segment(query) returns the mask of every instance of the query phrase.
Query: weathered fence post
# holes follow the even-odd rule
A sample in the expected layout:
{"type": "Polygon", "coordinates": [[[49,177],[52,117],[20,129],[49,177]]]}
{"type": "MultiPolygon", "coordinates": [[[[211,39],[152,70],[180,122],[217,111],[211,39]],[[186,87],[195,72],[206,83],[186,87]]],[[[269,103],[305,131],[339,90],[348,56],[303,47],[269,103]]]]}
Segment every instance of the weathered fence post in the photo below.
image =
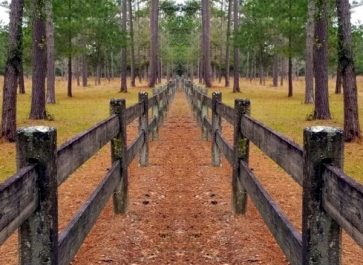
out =
{"type": "Polygon", "coordinates": [[[206,103],[207,99],[207,95],[203,95],[202,97],[201,104],[201,113],[202,137],[203,140],[208,140],[208,130],[204,123],[204,119],[206,119],[208,115],[208,107],[206,103]]]}
{"type": "Polygon", "coordinates": [[[220,166],[221,162],[220,153],[220,151],[217,145],[216,138],[216,133],[221,130],[221,116],[217,114],[217,106],[222,100],[222,94],[219,92],[214,92],[212,95],[212,162],[213,166],[220,166]]]}
{"type": "Polygon", "coordinates": [[[116,161],[120,161],[120,183],[116,188],[113,196],[114,212],[117,213],[124,213],[126,212],[128,197],[128,171],[126,158],[127,144],[126,115],[126,101],[123,99],[112,99],[110,102],[110,114],[112,115],[116,114],[119,119],[119,133],[115,138],[111,140],[111,153],[112,163],[115,163],[116,161]]]}
{"type": "Polygon", "coordinates": [[[24,265],[54,265],[58,264],[58,224],[57,175],[56,156],[57,146],[57,134],[56,129],[48,127],[39,126],[21,129],[17,130],[17,168],[19,169],[34,163],[36,166],[37,177],[38,206],[34,213],[22,224],[19,230],[19,264],[24,265]]]}
{"type": "Polygon", "coordinates": [[[159,116],[160,108],[159,101],[159,97],[156,90],[155,91],[155,87],[152,91],[154,97],[155,95],[156,99],[156,105],[155,103],[152,107],[152,114],[153,116],[156,120],[156,125],[152,132],[152,140],[158,140],[159,138],[159,116]]]}
{"type": "Polygon", "coordinates": [[[322,189],[324,185],[323,177],[324,163],[329,163],[341,168],[343,161],[343,151],[344,147],[342,130],[333,128],[318,126],[304,129],[304,163],[303,167],[304,171],[303,190],[303,228],[302,232],[303,244],[303,260],[302,264],[307,265],[341,265],[341,228],[324,210],[322,204],[322,189]]]}
{"type": "Polygon", "coordinates": [[[241,120],[243,115],[250,115],[250,101],[247,99],[236,99],[234,107],[235,111],[234,132],[234,140],[233,144],[234,154],[233,175],[232,180],[232,197],[233,207],[236,214],[243,214],[246,212],[247,200],[247,192],[240,182],[239,180],[240,168],[240,161],[242,160],[248,163],[249,153],[249,140],[245,137],[243,135],[241,131],[241,120]]]}
{"type": "Polygon", "coordinates": [[[148,93],[146,92],[140,92],[139,95],[139,102],[142,102],[144,106],[144,110],[143,113],[139,119],[139,133],[143,132],[144,134],[144,143],[141,149],[140,154],[139,162],[141,166],[147,166],[148,164],[148,113],[148,93]]]}

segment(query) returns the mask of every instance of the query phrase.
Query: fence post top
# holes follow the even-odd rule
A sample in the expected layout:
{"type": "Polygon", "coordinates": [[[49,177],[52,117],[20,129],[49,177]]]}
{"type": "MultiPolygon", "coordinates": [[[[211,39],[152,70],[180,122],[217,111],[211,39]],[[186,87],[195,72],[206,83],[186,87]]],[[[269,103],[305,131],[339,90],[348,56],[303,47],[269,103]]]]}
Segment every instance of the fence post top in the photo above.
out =
{"type": "Polygon", "coordinates": [[[110,102],[111,105],[115,106],[119,106],[123,105],[126,101],[125,99],[111,99],[110,102]]]}
{"type": "Polygon", "coordinates": [[[41,136],[42,135],[46,136],[47,135],[51,135],[55,134],[57,130],[53,127],[43,126],[33,126],[29,127],[26,127],[17,129],[17,134],[20,135],[30,136],[37,135],[41,136]]]}
{"type": "Polygon", "coordinates": [[[249,107],[251,104],[250,99],[235,99],[235,106],[238,107],[236,106],[241,107],[249,107]]]}
{"type": "Polygon", "coordinates": [[[216,97],[221,97],[222,93],[220,91],[216,91],[212,93],[212,97],[218,98],[216,97]]]}
{"type": "Polygon", "coordinates": [[[340,128],[333,127],[327,126],[311,126],[313,127],[308,127],[304,129],[304,137],[307,137],[314,136],[314,139],[321,138],[330,138],[335,136],[342,137],[343,133],[343,130],[340,128]]]}
{"type": "Polygon", "coordinates": [[[140,91],[139,93],[139,97],[147,97],[148,95],[149,94],[145,91],[140,91]]]}

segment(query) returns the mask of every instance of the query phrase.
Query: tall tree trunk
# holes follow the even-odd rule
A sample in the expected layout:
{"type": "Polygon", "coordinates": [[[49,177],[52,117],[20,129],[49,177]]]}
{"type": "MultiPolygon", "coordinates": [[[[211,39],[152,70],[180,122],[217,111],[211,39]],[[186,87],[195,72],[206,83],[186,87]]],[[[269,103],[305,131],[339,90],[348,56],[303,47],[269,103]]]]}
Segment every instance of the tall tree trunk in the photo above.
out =
{"type": "Polygon", "coordinates": [[[203,76],[205,84],[208,88],[212,86],[212,79],[211,81],[212,76],[211,61],[210,39],[210,4],[208,0],[202,0],[202,35],[203,51],[202,49],[203,55],[203,76]]]}
{"type": "MultiPolygon", "coordinates": [[[[341,94],[342,92],[342,73],[340,64],[338,61],[337,66],[336,79],[336,83],[335,94],[341,94]]],[[[339,53],[338,56],[339,58],[339,53]]]]}
{"type": "MultiPolygon", "coordinates": [[[[239,68],[240,61],[239,58],[239,49],[238,47],[234,47],[234,78],[233,93],[240,92],[239,77],[240,77],[239,68]]],[[[235,34],[237,33],[239,25],[239,0],[234,0],[234,30],[235,34]]]]}
{"type": "Polygon", "coordinates": [[[3,92],[2,120],[0,136],[11,142],[15,141],[16,133],[16,114],[17,90],[18,80],[22,65],[22,24],[24,0],[12,0],[10,7],[10,13],[9,36],[7,59],[5,67],[5,72],[3,92]]]}
{"type": "Polygon", "coordinates": [[[341,66],[341,72],[343,81],[344,99],[344,137],[346,141],[352,141],[361,137],[361,133],[359,121],[357,86],[354,63],[352,43],[351,25],[350,16],[350,5],[348,0],[336,0],[338,19],[338,45],[339,63],[341,66]]]}
{"type": "Polygon", "coordinates": [[[156,83],[158,75],[158,59],[159,37],[158,27],[159,13],[159,0],[151,0],[150,21],[150,30],[151,34],[150,43],[150,58],[149,63],[150,61],[149,70],[149,77],[148,86],[150,87],[154,87],[156,83]]]}
{"type": "Polygon", "coordinates": [[[46,22],[45,5],[45,1],[41,0],[33,0],[32,2],[33,6],[32,9],[33,20],[32,63],[32,99],[31,104],[30,119],[46,119],[45,98],[45,84],[46,74],[47,54],[45,42],[46,38],[46,22]]]}
{"type": "Polygon", "coordinates": [[[135,50],[134,37],[133,20],[132,1],[133,0],[128,0],[129,8],[129,21],[130,39],[130,43],[131,61],[131,86],[134,87],[135,87],[135,81],[136,77],[135,72],[135,50]]]}
{"type": "Polygon", "coordinates": [[[315,0],[308,0],[308,16],[306,26],[306,39],[305,62],[305,104],[309,104],[314,103],[314,70],[313,65],[314,65],[313,61],[314,47],[314,29],[315,23],[314,25],[315,7],[315,0]]]}
{"type": "Polygon", "coordinates": [[[24,94],[26,93],[25,90],[24,72],[23,65],[23,60],[20,65],[18,80],[19,90],[19,94],[24,94]]]}
{"type": "Polygon", "coordinates": [[[292,24],[292,0],[289,0],[289,34],[288,41],[289,51],[289,56],[288,61],[289,59],[288,66],[288,97],[292,97],[293,95],[293,76],[292,78],[293,72],[292,53],[292,28],[291,30],[292,24]]]}
{"type": "Polygon", "coordinates": [[[88,83],[88,67],[87,62],[86,55],[83,55],[82,58],[82,85],[83,87],[87,87],[88,83]]]}
{"type": "Polygon", "coordinates": [[[331,117],[329,106],[328,87],[328,49],[327,45],[328,39],[328,19],[327,0],[316,1],[315,30],[314,53],[314,62],[315,84],[315,104],[314,117],[317,119],[330,119],[331,117]]]}
{"type": "Polygon", "coordinates": [[[226,48],[225,67],[225,87],[229,87],[230,83],[230,78],[229,80],[230,74],[230,38],[231,24],[232,6],[232,0],[228,0],[228,10],[227,23],[226,42],[226,48]]]}
{"type": "MultiPolygon", "coordinates": [[[[127,92],[127,59],[126,46],[121,48],[121,85],[120,92],[127,92]]],[[[126,33],[127,31],[127,1],[129,0],[122,0],[122,26],[122,31],[126,33]]]]}
{"type": "Polygon", "coordinates": [[[68,78],[67,91],[67,95],[68,97],[72,97],[73,96],[72,93],[72,80],[73,76],[72,71],[72,55],[73,54],[69,53],[68,58],[68,78]]]}
{"type": "Polygon", "coordinates": [[[274,54],[273,59],[272,71],[273,79],[273,87],[278,87],[278,58],[277,54],[274,54]]]}
{"type": "Polygon", "coordinates": [[[292,57],[290,53],[288,60],[288,97],[292,97],[293,95],[293,68],[292,57]]]}
{"type": "Polygon", "coordinates": [[[46,24],[47,46],[47,95],[46,102],[51,104],[55,104],[56,103],[55,92],[55,70],[54,47],[54,36],[53,13],[53,8],[52,1],[46,1],[46,11],[47,15],[46,24]]]}

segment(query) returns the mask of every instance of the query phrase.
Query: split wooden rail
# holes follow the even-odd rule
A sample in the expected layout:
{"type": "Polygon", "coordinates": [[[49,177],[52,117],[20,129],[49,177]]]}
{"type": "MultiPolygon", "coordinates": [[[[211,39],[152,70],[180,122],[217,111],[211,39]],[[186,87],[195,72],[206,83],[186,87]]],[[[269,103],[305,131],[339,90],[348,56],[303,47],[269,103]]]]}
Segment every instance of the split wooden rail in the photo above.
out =
{"type": "Polygon", "coordinates": [[[247,196],[248,194],[291,264],[296,265],[336,265],[341,264],[341,239],[342,227],[362,248],[363,244],[363,186],[352,179],[342,171],[343,163],[343,152],[344,144],[341,130],[329,127],[313,127],[304,129],[304,149],[250,116],[250,100],[236,99],[234,109],[222,103],[222,93],[214,92],[211,99],[204,90],[189,81],[184,81],[184,89],[198,122],[202,128],[203,137],[208,138],[211,134],[212,148],[212,162],[215,167],[220,165],[220,152],[224,155],[233,168],[232,185],[232,196],[234,211],[240,214],[245,213],[246,209],[247,196]],[[249,148],[250,141],[266,154],[291,176],[303,188],[302,233],[295,228],[288,218],[268,193],[248,166],[249,148]],[[222,135],[222,118],[234,127],[234,137],[232,146],[222,135]],[[208,114],[208,109],[212,109],[211,120],[208,114]]]}
{"type": "Polygon", "coordinates": [[[148,166],[148,143],[149,133],[155,139],[163,118],[174,95],[176,87],[174,81],[154,91],[154,95],[149,99],[147,93],[139,92],[139,102],[127,109],[125,99],[115,99],[110,101],[110,108],[111,116],[63,145],[57,150],[56,140],[57,136],[56,129],[47,127],[34,127],[17,130],[17,162],[18,172],[0,185],[0,245],[13,233],[19,228],[19,264],[26,265],[64,265],[70,263],[97,219],[109,198],[113,195],[114,209],[115,213],[124,213],[127,205],[128,174],[128,167],[139,152],[140,154],[139,162],[141,166],[148,166]],[[57,191],[59,186],[78,168],[109,142],[111,142],[112,167],[65,229],[58,234],[58,200],[57,191]],[[135,120],[139,118],[139,134],[131,145],[127,147],[127,139],[126,126],[135,120]],[[149,122],[149,108],[152,109],[151,121],[149,122]]]}

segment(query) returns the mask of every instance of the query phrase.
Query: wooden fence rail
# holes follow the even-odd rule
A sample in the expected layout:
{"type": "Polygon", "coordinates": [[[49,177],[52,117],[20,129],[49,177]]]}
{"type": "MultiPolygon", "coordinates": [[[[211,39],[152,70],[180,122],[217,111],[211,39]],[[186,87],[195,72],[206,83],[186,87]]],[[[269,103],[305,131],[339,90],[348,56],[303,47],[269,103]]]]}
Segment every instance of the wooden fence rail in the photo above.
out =
{"type": "Polygon", "coordinates": [[[176,82],[172,81],[158,89],[153,90],[153,96],[149,99],[147,93],[143,92],[139,93],[139,102],[126,109],[126,103],[124,99],[110,100],[110,117],[77,136],[63,145],[57,151],[56,144],[57,133],[54,128],[44,127],[34,127],[19,129],[17,133],[17,162],[18,172],[0,185],[0,244],[3,244],[12,233],[19,229],[19,265],[65,265],[70,263],[97,219],[109,198],[113,195],[114,209],[115,213],[125,213],[127,204],[128,167],[135,157],[140,153],[140,166],[146,166],[148,159],[148,135],[158,130],[176,90],[176,82]],[[58,187],[78,168],[109,142],[111,142],[112,167],[64,230],[58,234],[58,198],[57,193],[58,187]],[[126,126],[137,118],[139,119],[139,134],[130,146],[127,146],[126,126]],[[150,124],[148,118],[150,107],[152,111],[152,118],[150,124]]]}
{"type": "Polygon", "coordinates": [[[304,129],[304,148],[301,147],[249,116],[250,110],[249,100],[236,100],[234,108],[224,105],[221,93],[213,93],[212,98],[208,97],[206,91],[198,87],[188,80],[184,80],[184,89],[192,109],[198,122],[202,128],[202,132],[206,131],[211,135],[212,145],[212,165],[220,166],[220,152],[224,155],[233,168],[232,187],[232,200],[234,211],[243,214],[246,210],[246,195],[249,195],[268,227],[291,264],[296,265],[341,265],[341,237],[342,227],[362,248],[363,244],[363,186],[345,174],[342,170],[344,144],[341,130],[335,128],[318,126],[304,129]],[[257,146],[291,176],[303,189],[303,224],[301,233],[291,224],[288,218],[268,193],[248,166],[249,140],[257,146]],[[234,126],[233,147],[223,137],[221,124],[222,118],[234,126]],[[211,121],[205,108],[212,110],[211,121]]]}

